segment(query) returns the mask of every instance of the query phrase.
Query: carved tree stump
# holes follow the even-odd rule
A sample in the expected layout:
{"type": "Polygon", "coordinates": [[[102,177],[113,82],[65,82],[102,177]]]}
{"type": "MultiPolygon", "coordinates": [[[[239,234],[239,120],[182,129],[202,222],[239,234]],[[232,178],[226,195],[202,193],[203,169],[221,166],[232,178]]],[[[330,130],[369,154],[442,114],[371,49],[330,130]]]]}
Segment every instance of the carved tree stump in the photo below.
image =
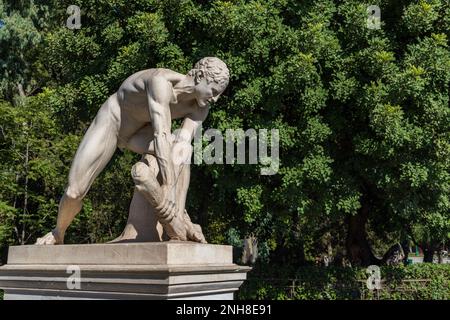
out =
{"type": "Polygon", "coordinates": [[[155,174],[155,170],[152,170],[151,165],[155,163],[148,161],[149,165],[142,161],[140,161],[133,166],[132,175],[134,181],[137,189],[153,207],[158,220],[171,240],[192,241],[206,243],[200,226],[192,223],[187,213],[184,209],[178,207],[175,202],[170,200],[168,195],[164,195],[160,183],[159,183],[155,174]]]}

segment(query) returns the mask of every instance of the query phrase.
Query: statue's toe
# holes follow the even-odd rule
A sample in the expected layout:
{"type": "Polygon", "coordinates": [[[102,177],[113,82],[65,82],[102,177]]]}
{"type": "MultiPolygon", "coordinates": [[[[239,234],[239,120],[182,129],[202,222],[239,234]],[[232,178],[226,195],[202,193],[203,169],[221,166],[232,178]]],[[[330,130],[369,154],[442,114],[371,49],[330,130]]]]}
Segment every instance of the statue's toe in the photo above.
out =
{"type": "Polygon", "coordinates": [[[192,241],[193,241],[201,243],[207,243],[207,242],[204,236],[200,225],[196,224],[192,224],[191,235],[190,237],[192,241]]]}

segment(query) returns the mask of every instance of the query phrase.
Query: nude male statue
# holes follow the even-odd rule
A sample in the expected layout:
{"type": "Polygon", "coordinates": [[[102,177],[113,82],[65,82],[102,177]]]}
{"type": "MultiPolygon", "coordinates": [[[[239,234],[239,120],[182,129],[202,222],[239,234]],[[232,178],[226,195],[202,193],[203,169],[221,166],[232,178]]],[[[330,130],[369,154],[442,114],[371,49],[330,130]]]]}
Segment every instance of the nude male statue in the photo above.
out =
{"type": "MultiPolygon", "coordinates": [[[[190,143],[198,126],[206,117],[209,110],[208,105],[212,102],[216,102],[229,83],[229,71],[224,62],[217,58],[208,57],[197,62],[192,70],[186,75],[162,68],[143,70],[132,75],[124,81],[118,91],[114,94],[102,105],[84,137],[73,160],[69,175],[69,182],[59,206],[56,228],[38,240],[36,244],[46,245],[63,244],[66,230],[82,207],[82,201],[95,179],[111,159],[117,147],[124,148],[143,155],[143,161],[151,162],[152,157],[159,170],[161,184],[156,197],[163,200],[169,199],[173,206],[183,209],[189,181],[185,179],[176,186],[178,176],[183,173],[183,169],[176,168],[173,159],[175,154],[177,163],[185,163],[190,160],[192,149],[190,143]],[[175,136],[171,134],[171,119],[184,119],[179,134],[175,136]]],[[[187,232],[187,240],[203,242],[200,236],[187,232]]],[[[133,167],[135,181],[143,172],[141,166],[133,167]]],[[[154,192],[154,185],[148,194],[151,201],[154,192]]],[[[147,163],[148,167],[152,168],[151,164],[147,163]]]]}

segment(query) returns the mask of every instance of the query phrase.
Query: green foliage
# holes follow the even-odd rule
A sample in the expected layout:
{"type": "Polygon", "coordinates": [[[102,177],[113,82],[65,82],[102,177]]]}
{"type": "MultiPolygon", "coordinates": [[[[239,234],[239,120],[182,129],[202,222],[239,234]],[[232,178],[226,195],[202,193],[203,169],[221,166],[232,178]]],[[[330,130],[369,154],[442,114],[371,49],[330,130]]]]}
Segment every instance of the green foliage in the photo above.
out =
{"type": "MultiPolygon", "coordinates": [[[[434,248],[447,241],[450,230],[450,107],[450,9],[445,0],[415,1],[376,0],[370,3],[381,6],[383,27],[378,31],[367,28],[367,3],[355,0],[336,1],[256,0],[209,1],[193,0],[116,0],[112,1],[74,0],[53,0],[11,5],[0,2],[0,18],[7,23],[0,31],[0,98],[8,102],[1,104],[0,154],[2,179],[0,183],[0,244],[31,243],[54,223],[59,199],[65,186],[68,168],[81,138],[103,102],[118,89],[123,80],[135,71],[162,66],[185,74],[197,60],[205,56],[217,56],[226,62],[231,72],[230,85],[211,111],[204,128],[280,129],[280,171],[274,176],[261,176],[259,165],[193,165],[187,208],[193,220],[201,224],[210,243],[222,243],[254,234],[265,257],[293,264],[304,264],[321,256],[329,245],[334,255],[344,254],[348,219],[367,211],[369,242],[390,245],[409,235],[434,248]],[[70,30],[65,27],[67,5],[77,4],[82,8],[81,30],[70,30]],[[28,144],[30,157],[26,166],[23,155],[28,144]],[[18,98],[18,83],[23,86],[25,97],[18,98]]],[[[124,224],[133,187],[129,169],[137,159],[135,155],[118,151],[111,163],[92,187],[83,210],[67,234],[69,242],[98,242],[112,239],[119,234],[124,224]]]]}
{"type": "Polygon", "coordinates": [[[42,35],[37,28],[42,22],[38,15],[45,15],[44,11],[39,12],[39,8],[33,4],[19,11],[9,8],[2,0],[0,3],[0,18],[4,24],[0,31],[0,95],[12,99],[15,94],[19,94],[20,90],[26,93],[30,92],[38,86],[37,81],[31,76],[35,73],[39,63],[32,58],[37,54],[42,35]]]}
{"type": "Polygon", "coordinates": [[[14,107],[6,103],[0,103],[0,112],[2,116],[0,120],[1,138],[0,142],[1,158],[0,171],[1,175],[0,186],[2,192],[0,196],[0,215],[2,222],[0,230],[1,244],[27,243],[30,238],[34,238],[42,232],[42,228],[46,228],[55,222],[55,213],[58,201],[57,194],[61,192],[70,162],[70,158],[61,158],[67,148],[74,148],[78,140],[72,135],[60,136],[58,126],[47,111],[40,108],[40,98],[33,98],[25,105],[14,107]]]}
{"type": "Polygon", "coordinates": [[[295,270],[288,270],[282,267],[277,269],[273,268],[268,272],[257,276],[250,274],[249,278],[239,292],[238,299],[264,300],[346,300],[361,299],[378,300],[382,299],[391,300],[415,300],[419,299],[428,300],[448,300],[450,296],[450,265],[435,265],[426,263],[407,266],[381,268],[381,289],[372,291],[368,289],[366,283],[369,274],[363,269],[359,268],[315,267],[302,267],[295,270]]]}

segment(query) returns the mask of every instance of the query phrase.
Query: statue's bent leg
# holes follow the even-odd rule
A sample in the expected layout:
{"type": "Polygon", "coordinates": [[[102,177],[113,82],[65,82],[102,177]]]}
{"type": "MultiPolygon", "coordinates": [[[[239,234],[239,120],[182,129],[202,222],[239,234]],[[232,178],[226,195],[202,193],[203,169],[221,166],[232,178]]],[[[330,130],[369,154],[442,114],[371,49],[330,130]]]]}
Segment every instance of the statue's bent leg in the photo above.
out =
{"type": "MultiPolygon", "coordinates": [[[[110,242],[112,243],[123,242],[148,242],[161,241],[166,238],[162,227],[157,218],[154,207],[147,200],[142,193],[135,189],[129,210],[129,214],[126,226],[120,236],[110,242]]],[[[154,134],[153,130],[150,124],[146,124],[136,131],[132,136],[127,139],[119,139],[119,148],[123,148],[139,154],[154,154],[154,144],[153,140],[154,134]]],[[[151,170],[153,176],[157,177],[159,172],[159,167],[154,157],[144,156],[141,161],[145,162],[147,168],[151,170]]]]}
{"type": "Polygon", "coordinates": [[[150,125],[146,125],[141,128],[133,135],[127,140],[124,146],[127,149],[133,152],[140,154],[154,154],[154,141],[153,143],[154,131],[150,125]]]}
{"type": "Polygon", "coordinates": [[[42,238],[39,238],[36,244],[58,244],[63,243],[66,230],[82,207],[82,200],[88,191],[93,182],[98,175],[105,167],[114,153],[117,147],[117,143],[118,129],[120,124],[118,119],[112,115],[112,103],[109,99],[99,111],[96,117],[85,134],[73,160],[69,175],[69,182],[64,194],[60,201],[56,227],[53,231],[42,238]]]}
{"type": "Polygon", "coordinates": [[[172,240],[181,240],[186,241],[187,237],[186,226],[180,211],[176,204],[167,197],[165,197],[156,176],[152,173],[152,162],[146,163],[148,158],[155,158],[150,155],[146,155],[146,159],[135,164],[132,170],[132,176],[136,186],[136,190],[142,194],[154,209],[154,212],[158,220],[162,225],[169,238],[172,240]]]}
{"type": "Polygon", "coordinates": [[[180,173],[177,180],[176,191],[177,196],[176,199],[176,203],[177,207],[183,211],[184,218],[187,228],[187,239],[195,242],[207,243],[202,231],[200,225],[192,223],[190,218],[185,208],[186,198],[189,186],[190,180],[190,164],[182,164],[176,167],[176,171],[180,173]]]}

